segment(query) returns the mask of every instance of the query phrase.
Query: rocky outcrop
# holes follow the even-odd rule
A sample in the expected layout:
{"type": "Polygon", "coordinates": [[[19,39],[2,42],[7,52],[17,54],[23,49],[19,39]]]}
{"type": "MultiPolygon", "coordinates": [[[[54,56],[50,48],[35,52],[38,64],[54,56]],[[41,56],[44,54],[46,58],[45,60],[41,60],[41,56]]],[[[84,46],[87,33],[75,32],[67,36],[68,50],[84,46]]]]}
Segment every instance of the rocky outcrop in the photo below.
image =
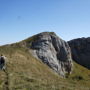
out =
{"type": "Polygon", "coordinates": [[[71,48],[72,53],[72,57],[73,59],[74,60],[81,65],[82,65],[88,68],[89,70],[90,68],[90,37],[86,38],[80,38],[72,40],[68,42],[71,48]]]}
{"type": "Polygon", "coordinates": [[[60,38],[53,32],[45,32],[41,33],[35,36],[31,43],[28,42],[30,47],[32,50],[33,55],[37,58],[41,60],[51,68],[59,74],[64,77],[66,73],[70,74],[72,70],[72,64],[71,53],[70,48],[67,42],[66,42],[60,38]]]}

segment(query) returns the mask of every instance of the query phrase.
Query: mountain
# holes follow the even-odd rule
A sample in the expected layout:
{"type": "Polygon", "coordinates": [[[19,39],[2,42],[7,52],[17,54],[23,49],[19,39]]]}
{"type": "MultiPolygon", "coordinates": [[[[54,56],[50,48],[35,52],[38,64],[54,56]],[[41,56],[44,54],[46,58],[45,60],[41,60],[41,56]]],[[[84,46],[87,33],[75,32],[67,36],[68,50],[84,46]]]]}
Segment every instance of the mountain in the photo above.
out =
{"type": "MultiPolygon", "coordinates": [[[[78,64],[73,61],[71,61],[73,64],[73,70],[72,72],[68,77],[66,73],[66,78],[62,78],[61,75],[60,73],[60,75],[51,67],[47,65],[48,64],[44,62],[38,57],[37,59],[38,54],[36,54],[35,55],[34,50],[36,51],[36,48],[31,45],[36,44],[35,46],[37,46],[36,42],[37,43],[38,41],[36,40],[39,40],[41,42],[37,36],[40,35],[44,35],[42,34],[38,34],[20,42],[8,45],[0,46],[0,54],[2,54],[6,56],[7,58],[7,63],[5,72],[1,70],[0,71],[0,90],[89,90],[90,88],[90,70],[89,70],[78,64]]],[[[63,44],[65,44],[65,41],[64,41],[63,40],[59,42],[64,42],[63,44]]],[[[48,34],[52,35],[54,34],[50,33],[48,34]]],[[[51,43],[48,42],[50,46],[51,43]]],[[[57,38],[59,37],[55,35],[57,38]]],[[[53,48],[55,48],[54,45],[53,48]]],[[[61,40],[60,37],[59,39],[61,40]]],[[[45,41],[44,43],[46,43],[45,41]]],[[[62,60],[61,58],[60,60],[62,60]]],[[[67,45],[68,47],[68,44],[67,45]]]]}
{"type": "Polygon", "coordinates": [[[68,42],[70,47],[71,47],[72,55],[73,60],[74,60],[79,64],[84,66],[89,69],[90,69],[90,37],[86,38],[80,38],[72,40],[68,42]]]}
{"type": "Polygon", "coordinates": [[[65,77],[66,72],[67,73],[70,74],[72,70],[73,67],[71,66],[73,66],[72,61],[70,48],[67,42],[66,42],[60,38],[53,32],[49,33],[51,32],[45,32],[38,34],[32,38],[34,38],[34,41],[30,42],[32,41],[28,42],[30,41],[26,42],[28,41],[25,42],[27,46],[24,47],[27,47],[28,45],[28,48],[32,49],[32,53],[33,53],[32,55],[36,57],[38,59],[39,59],[46,64],[55,71],[63,77],[65,77]]]}

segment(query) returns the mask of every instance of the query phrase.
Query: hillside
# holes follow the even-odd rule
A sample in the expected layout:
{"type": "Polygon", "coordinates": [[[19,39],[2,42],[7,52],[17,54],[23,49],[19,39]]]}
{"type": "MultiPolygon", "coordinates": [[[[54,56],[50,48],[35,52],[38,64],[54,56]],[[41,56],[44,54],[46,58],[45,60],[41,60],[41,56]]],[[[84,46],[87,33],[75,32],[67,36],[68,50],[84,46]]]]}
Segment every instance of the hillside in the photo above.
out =
{"type": "Polygon", "coordinates": [[[29,45],[31,40],[32,41],[35,40],[35,36],[34,38],[32,37],[18,43],[13,44],[9,45],[1,46],[0,49],[0,54],[3,54],[8,58],[6,72],[2,71],[0,71],[0,90],[89,90],[90,88],[90,70],[89,70],[74,62],[74,66],[72,74],[70,76],[66,75],[67,78],[66,79],[62,78],[56,73],[45,64],[39,60],[38,61],[35,57],[34,58],[30,52],[30,49],[27,48],[25,44],[26,41],[29,41],[29,45]]]}

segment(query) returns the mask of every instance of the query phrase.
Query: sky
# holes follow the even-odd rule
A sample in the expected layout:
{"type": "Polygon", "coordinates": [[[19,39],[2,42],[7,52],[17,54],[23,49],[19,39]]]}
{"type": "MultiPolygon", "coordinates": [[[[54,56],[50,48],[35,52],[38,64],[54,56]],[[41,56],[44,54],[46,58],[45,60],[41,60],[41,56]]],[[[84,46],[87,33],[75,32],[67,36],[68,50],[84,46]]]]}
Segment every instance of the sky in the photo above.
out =
{"type": "Polygon", "coordinates": [[[0,45],[8,44],[20,41],[25,39],[38,33],[43,32],[49,31],[50,32],[54,32],[61,38],[67,41],[75,38],[88,37],[90,37],[90,0],[0,0],[0,45]]]}

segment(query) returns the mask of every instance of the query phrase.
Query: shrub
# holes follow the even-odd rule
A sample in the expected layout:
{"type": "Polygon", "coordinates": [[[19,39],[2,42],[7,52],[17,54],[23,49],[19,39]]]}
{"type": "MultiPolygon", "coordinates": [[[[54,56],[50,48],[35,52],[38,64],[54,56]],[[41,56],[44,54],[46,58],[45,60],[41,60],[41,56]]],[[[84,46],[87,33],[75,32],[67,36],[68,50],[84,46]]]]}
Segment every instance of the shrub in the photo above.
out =
{"type": "Polygon", "coordinates": [[[72,79],[77,80],[84,80],[83,76],[78,75],[73,77],[72,78],[72,79]]]}

